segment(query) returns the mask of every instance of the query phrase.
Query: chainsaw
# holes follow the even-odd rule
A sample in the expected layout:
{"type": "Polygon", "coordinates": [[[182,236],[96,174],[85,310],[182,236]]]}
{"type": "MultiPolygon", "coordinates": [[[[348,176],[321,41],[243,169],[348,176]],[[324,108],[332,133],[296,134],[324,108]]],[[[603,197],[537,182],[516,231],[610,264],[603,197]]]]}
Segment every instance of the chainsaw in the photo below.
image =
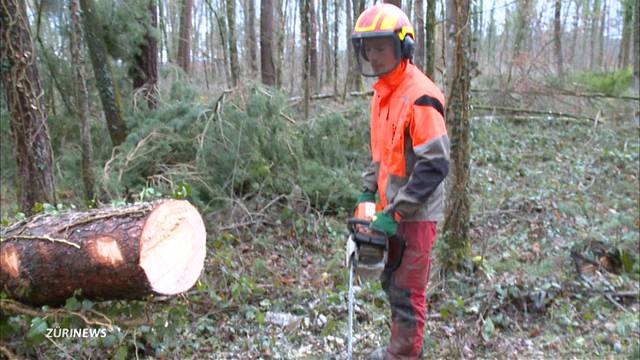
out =
{"type": "Polygon", "coordinates": [[[398,236],[389,237],[385,234],[374,231],[370,227],[374,214],[382,210],[382,206],[373,202],[361,202],[357,206],[353,217],[347,221],[349,232],[346,247],[346,265],[349,271],[348,280],[348,320],[347,343],[347,353],[348,359],[352,359],[352,339],[354,295],[353,284],[354,278],[357,274],[361,278],[368,279],[377,278],[384,272],[393,272],[400,266],[406,243],[398,236]],[[395,241],[400,244],[399,253],[393,264],[388,264],[389,241],[395,241]]]}

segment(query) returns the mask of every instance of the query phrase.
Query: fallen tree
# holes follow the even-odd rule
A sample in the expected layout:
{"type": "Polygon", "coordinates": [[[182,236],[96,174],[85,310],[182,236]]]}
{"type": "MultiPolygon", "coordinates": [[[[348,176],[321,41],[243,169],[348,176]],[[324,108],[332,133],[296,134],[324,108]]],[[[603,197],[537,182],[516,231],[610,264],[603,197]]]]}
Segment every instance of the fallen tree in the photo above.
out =
{"type": "Polygon", "coordinates": [[[0,282],[9,297],[33,305],[62,303],[77,290],[81,289],[83,297],[93,299],[139,299],[151,294],[172,295],[186,291],[194,285],[203,269],[206,250],[206,232],[200,213],[188,201],[166,200],[159,202],[81,212],[66,213],[61,215],[38,215],[3,229],[0,233],[0,282]]]}

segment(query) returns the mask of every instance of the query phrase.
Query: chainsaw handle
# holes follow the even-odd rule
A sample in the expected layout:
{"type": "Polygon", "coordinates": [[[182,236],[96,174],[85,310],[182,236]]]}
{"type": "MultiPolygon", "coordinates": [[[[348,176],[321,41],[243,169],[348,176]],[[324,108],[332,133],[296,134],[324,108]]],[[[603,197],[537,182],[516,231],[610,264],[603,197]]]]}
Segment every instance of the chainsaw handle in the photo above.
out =
{"type": "Polygon", "coordinates": [[[353,230],[356,224],[357,225],[362,225],[367,227],[370,226],[371,222],[370,220],[361,219],[357,218],[351,218],[347,220],[347,225],[348,223],[349,230],[353,230]]]}
{"type": "Polygon", "coordinates": [[[406,246],[406,242],[404,239],[397,235],[394,236],[389,238],[390,241],[396,241],[400,243],[400,250],[398,255],[393,265],[386,264],[389,266],[385,266],[385,267],[384,271],[390,273],[394,272],[400,267],[406,246]]]}

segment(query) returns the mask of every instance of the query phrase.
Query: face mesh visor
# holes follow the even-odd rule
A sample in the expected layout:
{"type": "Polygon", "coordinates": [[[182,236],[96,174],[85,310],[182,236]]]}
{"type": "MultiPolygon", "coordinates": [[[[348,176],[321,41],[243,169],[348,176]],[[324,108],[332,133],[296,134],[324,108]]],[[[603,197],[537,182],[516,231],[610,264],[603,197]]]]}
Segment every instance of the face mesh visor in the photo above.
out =
{"type": "Polygon", "coordinates": [[[352,40],[357,59],[358,66],[360,71],[363,76],[372,77],[381,76],[390,72],[400,63],[400,42],[396,36],[388,35],[386,36],[365,37],[353,38],[352,40]]]}

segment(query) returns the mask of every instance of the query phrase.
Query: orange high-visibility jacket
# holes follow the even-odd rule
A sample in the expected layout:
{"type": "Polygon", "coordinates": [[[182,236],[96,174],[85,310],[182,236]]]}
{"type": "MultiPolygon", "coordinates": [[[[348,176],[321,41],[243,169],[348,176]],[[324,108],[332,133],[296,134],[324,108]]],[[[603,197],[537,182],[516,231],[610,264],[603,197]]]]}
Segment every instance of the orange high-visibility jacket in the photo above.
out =
{"type": "Polygon", "coordinates": [[[370,126],[371,164],[363,174],[364,191],[378,192],[385,212],[399,215],[402,220],[409,221],[423,220],[438,221],[443,220],[444,194],[442,182],[449,172],[449,151],[450,145],[444,118],[444,96],[434,83],[413,64],[404,59],[392,72],[381,77],[374,85],[374,93],[371,104],[370,126]]]}

